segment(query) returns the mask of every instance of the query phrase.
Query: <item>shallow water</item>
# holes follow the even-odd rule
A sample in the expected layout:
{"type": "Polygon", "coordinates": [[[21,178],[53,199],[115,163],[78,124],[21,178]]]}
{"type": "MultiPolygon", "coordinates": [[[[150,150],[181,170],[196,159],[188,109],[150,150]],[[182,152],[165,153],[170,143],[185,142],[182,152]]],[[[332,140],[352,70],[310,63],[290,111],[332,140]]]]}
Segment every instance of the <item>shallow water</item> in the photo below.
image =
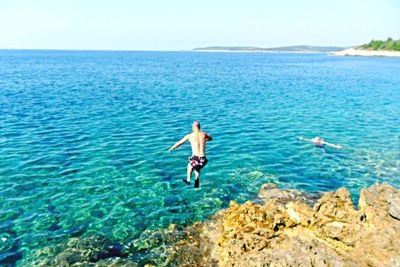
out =
{"type": "Polygon", "coordinates": [[[87,236],[100,232],[116,242],[124,243],[135,238],[145,230],[165,227],[172,223],[186,225],[204,219],[233,200],[241,202],[255,197],[262,183],[273,182],[284,188],[293,188],[308,192],[331,191],[343,186],[348,187],[356,201],[359,189],[377,182],[385,182],[400,187],[400,58],[370,58],[336,57],[318,54],[216,53],[174,52],[3,51],[0,55],[0,259],[8,258],[21,264],[37,249],[46,245],[60,243],[72,236],[87,236]],[[171,153],[166,152],[170,146],[190,131],[190,124],[194,119],[201,120],[204,130],[212,134],[215,139],[207,145],[209,163],[202,173],[201,188],[196,190],[181,183],[190,151],[188,144],[171,153]],[[341,150],[329,148],[321,149],[297,139],[298,136],[312,137],[317,135],[344,146],[341,150]]]}

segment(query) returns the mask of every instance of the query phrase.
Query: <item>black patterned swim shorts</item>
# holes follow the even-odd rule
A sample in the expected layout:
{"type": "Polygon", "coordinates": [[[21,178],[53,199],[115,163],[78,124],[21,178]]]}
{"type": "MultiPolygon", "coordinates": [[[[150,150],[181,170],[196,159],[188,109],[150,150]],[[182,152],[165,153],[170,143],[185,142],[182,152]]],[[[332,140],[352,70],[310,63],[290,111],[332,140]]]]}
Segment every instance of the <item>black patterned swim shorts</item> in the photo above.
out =
{"type": "Polygon", "coordinates": [[[194,169],[198,171],[204,167],[207,163],[208,161],[206,157],[201,157],[193,155],[189,157],[189,162],[194,169]]]}

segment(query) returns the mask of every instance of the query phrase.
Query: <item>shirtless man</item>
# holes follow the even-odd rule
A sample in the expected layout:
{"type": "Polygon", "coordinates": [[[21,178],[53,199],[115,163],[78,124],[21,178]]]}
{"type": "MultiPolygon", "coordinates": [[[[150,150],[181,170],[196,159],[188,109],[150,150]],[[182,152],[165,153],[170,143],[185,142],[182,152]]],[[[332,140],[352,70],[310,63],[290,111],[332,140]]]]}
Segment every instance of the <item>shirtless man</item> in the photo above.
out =
{"type": "Polygon", "coordinates": [[[206,165],[208,161],[205,155],[206,142],[212,140],[212,136],[200,130],[200,124],[198,121],[194,121],[192,125],[192,130],[193,132],[189,134],[184,137],[170,148],[169,151],[173,151],[183,144],[184,144],[188,139],[190,143],[192,148],[192,156],[189,157],[189,162],[187,168],[187,179],[182,179],[186,184],[190,185],[191,176],[194,168],[195,172],[195,182],[194,187],[197,188],[199,187],[199,182],[200,170],[206,165]]]}
{"type": "Polygon", "coordinates": [[[332,147],[339,149],[343,147],[342,146],[334,144],[327,142],[323,139],[321,137],[317,136],[317,137],[310,139],[305,138],[303,137],[299,137],[300,140],[308,141],[312,143],[316,146],[322,148],[326,145],[332,147]]]}

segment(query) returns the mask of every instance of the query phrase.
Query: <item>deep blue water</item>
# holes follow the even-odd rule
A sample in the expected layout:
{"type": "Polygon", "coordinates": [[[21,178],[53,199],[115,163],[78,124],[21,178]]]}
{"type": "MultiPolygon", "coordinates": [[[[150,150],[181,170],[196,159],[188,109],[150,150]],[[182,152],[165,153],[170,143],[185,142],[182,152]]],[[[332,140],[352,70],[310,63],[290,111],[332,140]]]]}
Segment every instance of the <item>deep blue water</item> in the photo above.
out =
{"type": "Polygon", "coordinates": [[[372,58],[334,57],[323,54],[214,53],[176,52],[4,51],[0,52],[0,258],[10,254],[29,258],[36,249],[61,242],[72,236],[86,236],[100,232],[113,240],[123,243],[133,239],[146,229],[157,229],[173,223],[187,225],[206,218],[217,210],[227,206],[230,200],[244,201],[255,197],[261,185],[268,182],[278,183],[280,187],[312,192],[334,190],[343,186],[348,187],[355,201],[361,188],[381,181],[400,187],[400,58],[372,58]],[[204,130],[212,134],[214,139],[207,147],[208,164],[202,173],[201,188],[195,189],[182,184],[190,149],[188,144],[169,154],[167,149],[187,133],[193,120],[200,120],[204,130]],[[345,147],[341,150],[329,148],[321,149],[297,139],[298,135],[312,138],[317,135],[345,147]]]}

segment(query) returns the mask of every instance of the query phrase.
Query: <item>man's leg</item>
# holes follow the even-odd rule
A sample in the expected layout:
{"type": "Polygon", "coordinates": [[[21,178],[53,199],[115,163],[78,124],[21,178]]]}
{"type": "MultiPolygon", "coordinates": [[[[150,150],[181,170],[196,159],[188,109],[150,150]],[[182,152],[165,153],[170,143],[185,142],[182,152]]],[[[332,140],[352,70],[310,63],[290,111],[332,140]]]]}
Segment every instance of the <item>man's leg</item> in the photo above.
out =
{"type": "Polygon", "coordinates": [[[193,166],[189,163],[188,162],[187,171],[187,182],[190,182],[192,174],[193,168],[193,166]]]}
{"type": "Polygon", "coordinates": [[[195,171],[195,180],[198,180],[200,175],[200,171],[196,170],[195,171]]]}
{"type": "Polygon", "coordinates": [[[199,182],[200,170],[196,170],[195,168],[195,182],[194,187],[197,188],[199,187],[199,182]]]}

